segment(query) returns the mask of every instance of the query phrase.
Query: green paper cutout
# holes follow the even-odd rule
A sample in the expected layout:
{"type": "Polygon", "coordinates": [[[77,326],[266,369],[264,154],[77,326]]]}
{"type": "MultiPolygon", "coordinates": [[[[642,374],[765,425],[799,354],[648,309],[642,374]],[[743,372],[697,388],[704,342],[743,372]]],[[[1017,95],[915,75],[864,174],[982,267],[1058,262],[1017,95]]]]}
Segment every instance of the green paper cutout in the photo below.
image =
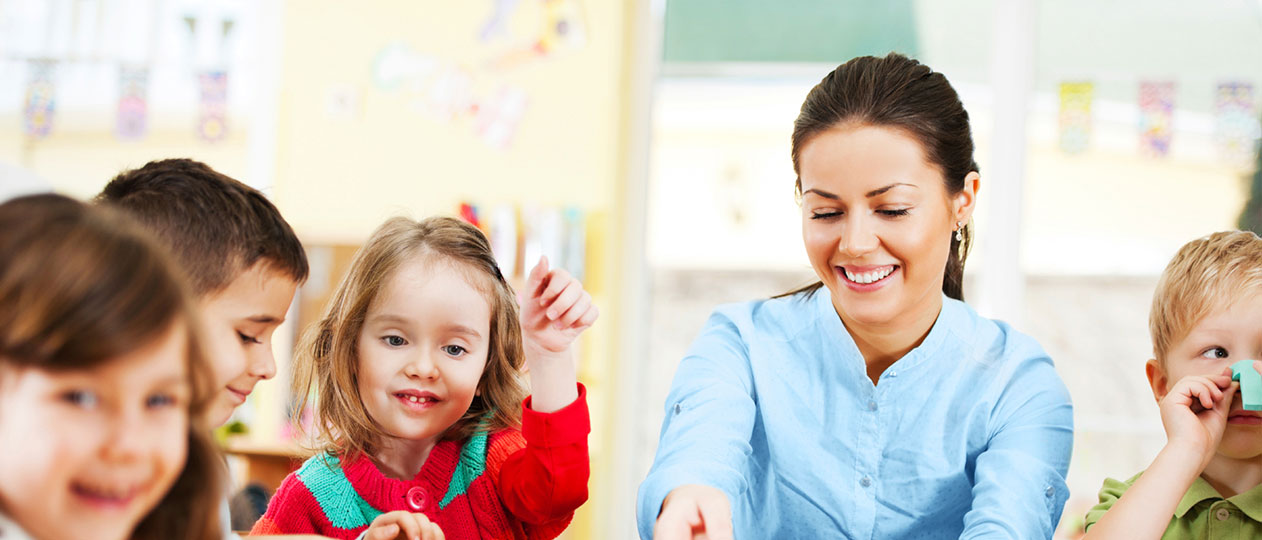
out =
{"type": "Polygon", "coordinates": [[[1244,409],[1252,411],[1262,411],[1262,375],[1253,367],[1253,360],[1242,360],[1232,365],[1232,380],[1240,382],[1240,388],[1244,409]]]}

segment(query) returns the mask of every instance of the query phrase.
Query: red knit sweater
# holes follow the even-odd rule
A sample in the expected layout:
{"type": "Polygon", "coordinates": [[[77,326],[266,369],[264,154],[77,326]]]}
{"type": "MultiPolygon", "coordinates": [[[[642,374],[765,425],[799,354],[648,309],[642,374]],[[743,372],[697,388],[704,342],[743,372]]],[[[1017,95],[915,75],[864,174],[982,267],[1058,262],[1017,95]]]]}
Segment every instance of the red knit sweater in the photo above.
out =
{"type": "Polygon", "coordinates": [[[548,415],[531,410],[529,397],[523,404],[522,430],[510,429],[478,434],[465,441],[446,441],[435,445],[417,476],[408,481],[386,477],[368,458],[360,457],[342,465],[335,456],[317,456],[308,460],[299,470],[287,476],[274,495],[264,516],[254,525],[250,535],[287,534],[315,534],[350,540],[356,539],[379,514],[397,510],[421,512],[440,526],[449,539],[552,539],[561,533],[573,518],[573,511],[586,501],[590,468],[587,444],[590,422],[583,386],[579,385],[577,401],[548,415]]]}

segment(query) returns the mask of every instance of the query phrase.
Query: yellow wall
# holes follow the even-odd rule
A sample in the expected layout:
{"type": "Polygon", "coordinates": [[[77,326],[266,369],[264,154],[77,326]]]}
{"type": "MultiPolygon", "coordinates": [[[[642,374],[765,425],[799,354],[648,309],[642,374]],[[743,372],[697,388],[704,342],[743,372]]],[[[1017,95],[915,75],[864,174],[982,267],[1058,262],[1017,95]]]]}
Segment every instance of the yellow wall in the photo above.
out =
{"type": "Polygon", "coordinates": [[[304,0],[285,3],[276,198],[288,219],[306,238],[321,240],[362,240],[384,217],[402,210],[421,215],[449,211],[464,197],[482,203],[525,202],[574,204],[593,212],[610,207],[617,175],[618,129],[623,98],[620,86],[623,28],[620,3],[608,0],[581,2],[588,38],[584,48],[563,51],[507,70],[492,70],[485,65],[514,42],[526,44],[541,19],[540,1],[521,1],[510,26],[513,36],[493,43],[482,44],[476,37],[494,2],[464,2],[377,0],[351,3],[331,0],[304,0]],[[397,41],[446,65],[464,65],[475,77],[474,95],[489,95],[504,84],[522,88],[528,95],[528,104],[510,148],[492,149],[477,136],[471,118],[444,121],[413,106],[417,92],[378,89],[372,80],[374,58],[384,47],[397,41]],[[359,94],[359,112],[349,119],[326,115],[327,94],[336,88],[352,88],[359,94]]]}

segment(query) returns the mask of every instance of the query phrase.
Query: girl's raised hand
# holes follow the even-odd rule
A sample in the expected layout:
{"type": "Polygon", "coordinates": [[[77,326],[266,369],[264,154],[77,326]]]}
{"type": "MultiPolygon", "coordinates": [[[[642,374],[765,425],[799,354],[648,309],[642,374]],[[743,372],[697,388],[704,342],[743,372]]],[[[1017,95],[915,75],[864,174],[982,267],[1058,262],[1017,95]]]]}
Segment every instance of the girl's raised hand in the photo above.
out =
{"type": "Polygon", "coordinates": [[[531,271],[525,287],[521,313],[523,337],[528,359],[537,356],[530,353],[564,353],[579,335],[594,323],[600,311],[593,305],[590,294],[586,292],[580,282],[562,268],[549,269],[548,259],[544,256],[531,271]]]}
{"type": "Polygon", "coordinates": [[[1202,458],[1202,469],[1214,454],[1223,434],[1232,401],[1238,384],[1232,381],[1230,368],[1221,373],[1213,376],[1188,376],[1179,380],[1160,402],[1161,417],[1168,439],[1168,445],[1181,445],[1202,458]]]}
{"type": "Polygon", "coordinates": [[[437,524],[432,523],[424,514],[401,511],[395,511],[382,514],[373,520],[363,536],[363,540],[445,540],[444,534],[437,524]]]}

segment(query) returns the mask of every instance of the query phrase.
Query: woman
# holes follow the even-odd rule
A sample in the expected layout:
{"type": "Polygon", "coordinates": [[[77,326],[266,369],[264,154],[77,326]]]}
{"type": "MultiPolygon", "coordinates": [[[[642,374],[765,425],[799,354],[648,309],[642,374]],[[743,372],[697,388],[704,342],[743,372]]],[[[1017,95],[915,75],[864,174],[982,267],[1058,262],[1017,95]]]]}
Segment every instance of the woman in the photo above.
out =
{"type": "Polygon", "coordinates": [[[1067,392],[1042,347],[1005,324],[980,317],[962,301],[962,274],[979,183],[967,113],[944,76],[907,57],[891,54],[884,58],[860,57],[839,66],[810,92],[795,123],[792,146],[806,251],[820,282],[777,298],[719,307],[680,364],[668,397],[657,457],[638,495],[640,536],[669,540],[703,534],[711,538],[865,538],[1051,538],[1068,494],[1065,481],[1072,443],[1072,406],[1067,392]]]}

